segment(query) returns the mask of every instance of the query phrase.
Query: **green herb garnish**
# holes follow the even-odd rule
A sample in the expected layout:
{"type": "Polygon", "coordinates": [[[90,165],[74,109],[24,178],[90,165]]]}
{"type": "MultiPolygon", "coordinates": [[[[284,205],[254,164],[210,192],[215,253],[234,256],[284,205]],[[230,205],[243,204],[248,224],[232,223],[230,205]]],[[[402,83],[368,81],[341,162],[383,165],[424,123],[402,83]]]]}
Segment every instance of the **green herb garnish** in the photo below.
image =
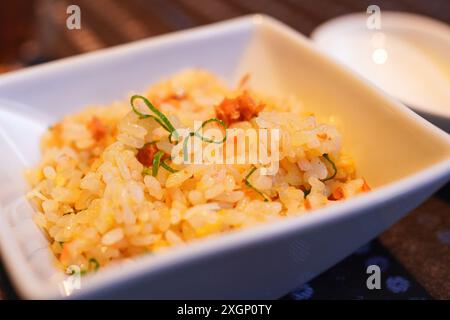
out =
{"type": "Polygon", "coordinates": [[[76,213],[80,212],[80,210],[72,209],[72,211],[65,212],[63,215],[63,216],[73,214],[78,214],[76,213]]]}
{"type": "MultiPolygon", "coordinates": [[[[179,171],[171,167],[163,160],[160,161],[160,166],[171,173],[175,173],[179,171]]],[[[145,166],[142,172],[142,175],[153,175],[153,166],[152,168],[146,167],[145,166]]]]}
{"type": "MultiPolygon", "coordinates": [[[[146,98],[140,95],[133,95],[130,101],[133,112],[141,119],[152,118],[166,130],[169,134],[168,139],[170,143],[179,143],[178,134],[175,128],[166,116],[158,109],[146,98]],[[135,105],[135,101],[139,99],[143,101],[153,114],[145,114],[138,111],[135,105]]],[[[188,136],[184,139],[183,144],[184,160],[187,161],[187,146],[190,137],[198,137],[203,141],[209,143],[221,144],[225,142],[227,138],[226,126],[224,122],[216,118],[212,118],[205,121],[203,121],[200,128],[194,132],[190,132],[188,136]],[[199,131],[208,124],[213,122],[218,123],[225,131],[225,136],[220,140],[214,140],[206,137],[200,134],[199,131]]],[[[152,168],[152,175],[156,176],[160,165],[161,166],[168,171],[172,173],[177,171],[166,164],[161,158],[164,154],[162,151],[158,151],[155,156],[152,168]]],[[[149,174],[149,170],[145,167],[142,173],[144,175],[149,174]]]]}
{"type": "MultiPolygon", "coordinates": [[[[336,176],[337,172],[337,169],[335,163],[332,161],[327,153],[326,153],[322,155],[332,166],[333,170],[333,174],[332,175],[320,180],[320,181],[324,182],[332,179],[336,176]]],[[[303,191],[304,193],[304,197],[306,200],[306,198],[311,192],[311,188],[310,188],[303,191]]]]}
{"type": "Polygon", "coordinates": [[[188,155],[187,145],[190,137],[194,137],[194,136],[199,138],[203,141],[208,143],[221,144],[225,142],[227,138],[227,133],[226,131],[227,127],[224,122],[216,118],[212,118],[202,122],[201,126],[194,132],[190,132],[183,142],[183,151],[184,161],[188,161],[187,157],[188,155]],[[224,137],[220,140],[214,140],[201,135],[199,132],[203,127],[212,122],[218,123],[218,124],[224,129],[225,133],[224,137]]]}
{"type": "Polygon", "coordinates": [[[158,172],[161,160],[161,157],[164,156],[164,152],[162,151],[158,151],[154,156],[153,160],[152,171],[152,176],[156,177],[158,172]]]}
{"type": "Polygon", "coordinates": [[[142,175],[151,175],[152,173],[152,169],[148,167],[144,167],[143,172],[142,170],[142,175]]]}
{"type": "Polygon", "coordinates": [[[304,190],[304,199],[306,199],[306,198],[311,192],[311,188],[304,190]]]}
{"type": "Polygon", "coordinates": [[[322,155],[332,166],[333,170],[334,171],[332,175],[320,180],[320,181],[324,182],[332,179],[336,176],[337,172],[337,169],[335,163],[332,161],[327,153],[326,153],[322,155]]]}
{"type": "Polygon", "coordinates": [[[138,115],[140,119],[152,118],[160,124],[164,129],[170,133],[170,138],[173,134],[177,136],[176,130],[174,127],[165,115],[158,109],[146,98],[140,95],[133,95],[130,100],[131,106],[134,112],[134,113],[138,115]],[[148,114],[144,114],[138,111],[134,104],[137,99],[141,99],[146,105],[154,114],[155,115],[148,114]]]}
{"type": "Polygon", "coordinates": [[[171,173],[175,173],[179,171],[175,169],[174,169],[167,164],[163,159],[160,163],[160,166],[171,173]]]}
{"type": "Polygon", "coordinates": [[[97,271],[99,269],[100,265],[98,261],[94,258],[90,258],[89,261],[89,268],[92,264],[94,267],[94,271],[97,271]]]}
{"type": "Polygon", "coordinates": [[[202,122],[202,123],[200,128],[195,131],[194,135],[199,138],[203,141],[208,143],[221,144],[225,142],[227,138],[227,133],[226,131],[227,127],[224,122],[216,118],[212,118],[202,122]],[[214,122],[219,124],[225,131],[225,135],[223,138],[223,139],[216,141],[214,140],[203,136],[198,133],[202,128],[212,122],[214,122]]]}
{"type": "Polygon", "coordinates": [[[94,258],[90,258],[89,261],[88,269],[80,271],[80,275],[83,276],[87,275],[89,269],[93,269],[95,271],[97,271],[100,267],[100,265],[98,261],[94,258]],[[91,267],[92,265],[92,268],[91,267]]]}
{"type": "Polygon", "coordinates": [[[254,165],[246,176],[245,175],[244,181],[246,186],[252,189],[264,198],[264,201],[267,202],[271,199],[266,195],[251,184],[248,179],[250,178],[250,177],[257,169],[254,165]]]}

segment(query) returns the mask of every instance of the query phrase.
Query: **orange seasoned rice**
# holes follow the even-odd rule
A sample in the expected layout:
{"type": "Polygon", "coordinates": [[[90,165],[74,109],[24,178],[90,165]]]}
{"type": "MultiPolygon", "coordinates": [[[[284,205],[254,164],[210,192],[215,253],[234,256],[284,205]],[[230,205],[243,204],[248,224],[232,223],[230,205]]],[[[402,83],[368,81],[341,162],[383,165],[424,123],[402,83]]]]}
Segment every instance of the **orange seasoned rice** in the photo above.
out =
{"type": "Polygon", "coordinates": [[[318,123],[314,116],[304,112],[298,101],[268,98],[254,92],[246,87],[247,80],[236,89],[229,88],[208,72],[200,70],[185,70],[151,87],[145,95],[170,121],[176,127],[192,127],[194,121],[224,116],[230,128],[277,128],[281,131],[279,170],[274,176],[261,175],[259,166],[248,180],[251,185],[246,184],[246,177],[252,168],[252,164],[173,164],[168,156],[161,158],[177,172],[160,169],[154,177],[151,173],[151,165],[158,150],[170,154],[173,145],[167,141],[168,133],[152,118],[142,119],[131,110],[129,100],[107,106],[89,107],[75,114],[68,115],[48,130],[42,138],[42,157],[37,165],[27,171],[26,176],[31,187],[28,197],[37,210],[34,220],[47,234],[60,267],[65,268],[74,264],[87,271],[97,267],[96,261],[101,266],[123,259],[161,251],[173,246],[182,246],[194,240],[288,217],[312,214],[313,210],[369,190],[367,182],[356,175],[356,169],[350,156],[342,152],[341,137],[337,129],[330,124],[318,123]]]}

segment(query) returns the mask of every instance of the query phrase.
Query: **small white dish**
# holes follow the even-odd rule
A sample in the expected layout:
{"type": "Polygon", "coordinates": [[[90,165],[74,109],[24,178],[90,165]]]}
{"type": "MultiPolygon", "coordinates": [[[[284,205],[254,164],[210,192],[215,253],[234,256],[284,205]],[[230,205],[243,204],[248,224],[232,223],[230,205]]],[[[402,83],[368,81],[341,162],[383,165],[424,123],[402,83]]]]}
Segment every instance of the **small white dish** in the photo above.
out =
{"type": "Polygon", "coordinates": [[[316,50],[305,37],[270,17],[254,15],[191,30],[176,33],[30,68],[0,77],[0,147],[2,151],[0,162],[0,248],[4,263],[19,294],[26,298],[60,298],[67,294],[68,285],[82,288],[72,292],[71,298],[277,298],[319,274],[376,236],[422,202],[450,179],[450,139],[448,135],[316,50]],[[142,90],[160,78],[187,67],[207,68],[232,83],[248,72],[252,73],[251,87],[277,95],[295,95],[302,99],[305,109],[314,111],[319,118],[331,121],[342,131],[345,147],[354,157],[359,173],[364,176],[374,189],[370,192],[297,218],[287,218],[281,221],[207,239],[157,255],[141,257],[118,265],[102,268],[97,273],[81,278],[80,284],[55,268],[44,237],[30,219],[32,210],[23,196],[26,190],[21,174],[22,168],[39,157],[35,146],[46,124],[86,104],[106,103],[125,98],[128,92],[142,90]]]}
{"type": "Polygon", "coordinates": [[[366,24],[369,18],[368,14],[349,14],[331,20],[318,27],[312,34],[312,38],[322,51],[336,58],[355,71],[410,107],[418,113],[448,132],[450,132],[450,27],[444,23],[427,17],[409,13],[381,11],[381,29],[369,29],[366,24]]]}

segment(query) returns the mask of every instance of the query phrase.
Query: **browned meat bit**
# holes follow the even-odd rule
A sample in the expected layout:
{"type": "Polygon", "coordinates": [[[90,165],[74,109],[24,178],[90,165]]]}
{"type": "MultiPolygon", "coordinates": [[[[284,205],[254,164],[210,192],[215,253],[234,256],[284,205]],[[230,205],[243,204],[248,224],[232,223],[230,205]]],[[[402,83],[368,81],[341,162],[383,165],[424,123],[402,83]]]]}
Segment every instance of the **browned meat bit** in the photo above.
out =
{"type": "Polygon", "coordinates": [[[247,85],[250,79],[250,75],[251,74],[247,73],[240,79],[238,86],[239,89],[243,89],[243,88],[247,87],[247,85]]]}
{"type": "Polygon", "coordinates": [[[365,179],[363,179],[364,181],[362,188],[361,188],[363,192],[367,192],[371,190],[371,188],[367,183],[365,179]]]}
{"type": "Polygon", "coordinates": [[[344,192],[342,188],[341,187],[337,187],[328,198],[330,200],[340,200],[344,198],[344,192]]]}
{"type": "Polygon", "coordinates": [[[215,108],[217,118],[221,120],[228,126],[236,122],[245,121],[249,121],[259,113],[264,108],[264,104],[256,104],[247,92],[243,92],[240,96],[233,98],[226,98],[217,106],[215,108]]]}
{"type": "Polygon", "coordinates": [[[142,148],[138,150],[137,157],[138,161],[142,164],[147,167],[151,167],[153,164],[154,155],[157,153],[158,149],[155,143],[146,143],[142,148]]]}
{"type": "Polygon", "coordinates": [[[100,119],[95,116],[94,115],[88,125],[88,127],[91,132],[92,137],[97,141],[101,140],[106,134],[107,132],[107,130],[103,123],[102,123],[100,119]]]}

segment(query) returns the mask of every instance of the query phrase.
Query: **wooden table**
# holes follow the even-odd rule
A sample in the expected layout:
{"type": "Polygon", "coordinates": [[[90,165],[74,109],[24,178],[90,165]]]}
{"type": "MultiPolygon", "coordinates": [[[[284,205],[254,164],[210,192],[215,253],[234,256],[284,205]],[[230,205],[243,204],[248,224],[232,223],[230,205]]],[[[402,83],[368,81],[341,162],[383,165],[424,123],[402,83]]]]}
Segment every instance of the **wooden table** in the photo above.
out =
{"type": "MultiPolygon", "coordinates": [[[[450,22],[450,1],[446,0],[423,1],[419,0],[360,0],[278,0],[126,0],[17,0],[8,3],[0,2],[0,55],[0,73],[23,67],[27,65],[60,58],[187,28],[193,27],[252,13],[265,13],[281,20],[305,35],[309,35],[313,29],[323,22],[337,16],[353,12],[365,12],[368,5],[377,4],[382,10],[392,10],[405,11],[427,15],[448,23],[450,22]],[[76,4],[80,6],[82,14],[82,30],[66,30],[66,9],[69,4],[76,4]],[[9,33],[2,30],[2,22],[9,33]]],[[[380,236],[378,240],[426,290],[434,298],[450,299],[450,187],[447,186],[421,206],[380,236]]],[[[9,283],[5,272],[0,266],[0,298],[14,298],[15,294],[9,283]]]]}

